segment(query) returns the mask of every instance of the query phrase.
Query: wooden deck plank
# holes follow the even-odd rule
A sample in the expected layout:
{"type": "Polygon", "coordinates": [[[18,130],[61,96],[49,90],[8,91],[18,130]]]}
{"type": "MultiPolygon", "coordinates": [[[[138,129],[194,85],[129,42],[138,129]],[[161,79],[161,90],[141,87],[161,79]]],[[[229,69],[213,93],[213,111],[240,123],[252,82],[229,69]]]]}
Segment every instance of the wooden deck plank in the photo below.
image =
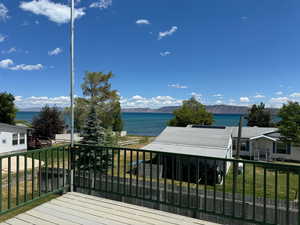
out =
{"type": "Polygon", "coordinates": [[[5,222],[11,225],[32,225],[33,223],[26,222],[22,220],[20,220],[16,218],[11,218],[13,219],[10,219],[6,221],[5,222]]]}
{"type": "Polygon", "coordinates": [[[63,200],[70,203],[77,204],[82,205],[80,206],[85,206],[88,208],[93,208],[96,210],[101,209],[102,211],[104,210],[107,212],[116,212],[119,214],[118,215],[127,217],[132,218],[137,218],[140,220],[152,223],[153,224],[159,224],[163,225],[167,223],[169,224],[180,225],[185,225],[192,224],[185,221],[184,221],[172,218],[154,214],[150,213],[146,213],[142,211],[121,206],[100,201],[92,200],[88,198],[83,198],[80,196],[76,196],[66,195],[59,199],[57,200],[63,200]]]}
{"type": "Polygon", "coordinates": [[[102,202],[123,207],[127,209],[131,209],[139,211],[146,213],[149,213],[155,215],[162,216],[165,218],[169,218],[187,222],[189,224],[194,224],[192,223],[203,225],[201,224],[210,225],[217,225],[217,224],[205,221],[176,214],[158,210],[136,205],[125,203],[104,198],[96,197],[98,196],[87,195],[76,192],[70,192],[64,195],[65,197],[70,196],[79,196],[83,198],[88,199],[94,200],[97,202],[102,202]]]}
{"type": "Polygon", "coordinates": [[[15,217],[16,218],[20,220],[25,221],[29,223],[32,223],[36,225],[55,225],[55,223],[51,222],[49,222],[40,218],[35,217],[30,215],[26,213],[22,213],[24,214],[21,214],[15,217]]]}
{"type": "Polygon", "coordinates": [[[71,222],[63,218],[59,218],[59,217],[44,213],[42,213],[36,210],[31,210],[25,213],[39,218],[42,218],[47,221],[52,221],[56,224],[72,225],[79,224],[81,224],[74,221],[71,222]]]}
{"type": "Polygon", "coordinates": [[[57,201],[52,201],[52,204],[54,204],[60,207],[65,207],[69,209],[71,209],[75,211],[79,211],[86,214],[86,216],[99,217],[97,218],[101,221],[103,221],[103,218],[111,219],[117,221],[115,222],[122,221],[123,224],[130,224],[139,225],[143,223],[144,224],[148,224],[152,225],[152,223],[147,223],[141,220],[133,219],[129,218],[132,216],[128,215],[125,215],[121,216],[111,211],[95,210],[91,208],[87,208],[85,204],[85,207],[77,205],[75,202],[71,203],[69,203],[59,200],[55,200],[57,201]]]}
{"type": "Polygon", "coordinates": [[[89,210],[94,210],[97,212],[102,211],[100,212],[112,214],[124,218],[132,220],[136,220],[136,222],[140,224],[141,223],[156,225],[165,225],[165,222],[163,222],[159,220],[151,218],[144,214],[144,216],[137,215],[133,213],[128,213],[128,211],[117,210],[114,208],[109,208],[97,205],[96,202],[87,202],[87,200],[83,201],[82,202],[80,198],[70,199],[65,197],[57,200],[57,201],[61,201],[81,207],[83,207],[89,210]]]}

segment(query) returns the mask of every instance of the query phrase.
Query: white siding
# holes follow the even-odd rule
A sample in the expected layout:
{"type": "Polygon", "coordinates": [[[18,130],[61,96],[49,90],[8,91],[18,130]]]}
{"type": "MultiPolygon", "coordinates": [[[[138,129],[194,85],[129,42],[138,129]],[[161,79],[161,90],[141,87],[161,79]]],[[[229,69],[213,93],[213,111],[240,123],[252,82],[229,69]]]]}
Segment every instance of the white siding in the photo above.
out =
{"type": "Polygon", "coordinates": [[[18,133],[18,143],[17,145],[13,145],[12,142],[13,133],[9,132],[0,132],[0,154],[3,153],[15,151],[27,150],[27,135],[25,131],[25,143],[23,144],[19,144],[20,142],[20,133],[18,133]]]}

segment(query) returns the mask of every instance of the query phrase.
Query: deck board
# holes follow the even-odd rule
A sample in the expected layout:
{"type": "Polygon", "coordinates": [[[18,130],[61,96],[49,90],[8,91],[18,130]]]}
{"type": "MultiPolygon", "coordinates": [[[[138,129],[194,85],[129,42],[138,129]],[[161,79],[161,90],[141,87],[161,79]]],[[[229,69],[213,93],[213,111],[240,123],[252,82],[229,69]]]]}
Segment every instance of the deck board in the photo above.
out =
{"type": "Polygon", "coordinates": [[[54,225],[52,224],[61,225],[59,224],[68,225],[75,224],[94,225],[120,225],[124,224],[133,225],[216,225],[216,224],[175,214],[120,202],[88,195],[72,192],[69,193],[45,203],[0,224],[1,225],[13,224],[18,225],[20,224],[25,225],[31,224],[40,225],[54,225]]]}

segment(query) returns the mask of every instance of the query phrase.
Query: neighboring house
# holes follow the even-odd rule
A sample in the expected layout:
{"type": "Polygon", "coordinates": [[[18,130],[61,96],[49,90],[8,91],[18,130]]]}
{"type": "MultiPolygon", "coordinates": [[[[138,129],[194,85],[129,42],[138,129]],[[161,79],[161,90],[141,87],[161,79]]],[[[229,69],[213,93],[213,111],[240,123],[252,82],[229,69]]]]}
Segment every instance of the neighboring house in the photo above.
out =
{"type": "MultiPolygon", "coordinates": [[[[240,155],[246,157],[257,160],[265,160],[269,161],[276,160],[300,161],[300,147],[299,145],[283,143],[280,139],[280,134],[277,128],[248,127],[242,127],[241,144],[241,148],[240,155]]],[[[233,154],[236,153],[238,133],[238,127],[229,127],[232,129],[233,143],[233,154]]]]}
{"type": "Polygon", "coordinates": [[[27,132],[29,128],[22,126],[15,126],[7,124],[1,123],[0,124],[0,154],[5,153],[19,151],[26,151],[27,149],[27,132]]]}
{"type": "MultiPolygon", "coordinates": [[[[153,142],[143,148],[144,149],[152,151],[157,151],[165,153],[173,153],[205,157],[232,158],[232,144],[231,129],[223,127],[199,128],[198,129],[181,127],[167,127],[153,142]]],[[[182,171],[178,171],[178,161],[175,162],[176,167],[175,176],[177,180],[185,180],[188,176],[188,167],[190,170],[191,177],[196,178],[197,162],[199,162],[200,172],[199,177],[200,181],[192,180],[190,181],[197,183],[203,181],[205,168],[212,174],[216,171],[217,179],[217,183],[221,182],[224,175],[228,170],[230,163],[224,164],[224,160],[212,160],[208,158],[196,158],[193,160],[182,160],[182,171]]],[[[174,172],[172,169],[172,158],[170,155],[164,154],[165,158],[156,159],[151,162],[153,163],[162,165],[162,177],[171,178],[174,172]]],[[[211,184],[215,182],[212,180],[207,181],[211,184]]],[[[208,178],[213,180],[213,175],[208,178]]]]}

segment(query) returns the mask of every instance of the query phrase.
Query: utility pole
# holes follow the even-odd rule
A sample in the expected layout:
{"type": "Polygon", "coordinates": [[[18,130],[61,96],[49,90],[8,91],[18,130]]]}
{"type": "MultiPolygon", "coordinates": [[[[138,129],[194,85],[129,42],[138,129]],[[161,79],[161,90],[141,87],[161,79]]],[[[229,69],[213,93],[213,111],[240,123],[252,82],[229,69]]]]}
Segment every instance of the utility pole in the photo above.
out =
{"type": "Polygon", "coordinates": [[[74,71],[75,73],[74,68],[74,0],[70,0],[70,91],[71,109],[71,147],[75,146],[74,145],[74,71]]]}

